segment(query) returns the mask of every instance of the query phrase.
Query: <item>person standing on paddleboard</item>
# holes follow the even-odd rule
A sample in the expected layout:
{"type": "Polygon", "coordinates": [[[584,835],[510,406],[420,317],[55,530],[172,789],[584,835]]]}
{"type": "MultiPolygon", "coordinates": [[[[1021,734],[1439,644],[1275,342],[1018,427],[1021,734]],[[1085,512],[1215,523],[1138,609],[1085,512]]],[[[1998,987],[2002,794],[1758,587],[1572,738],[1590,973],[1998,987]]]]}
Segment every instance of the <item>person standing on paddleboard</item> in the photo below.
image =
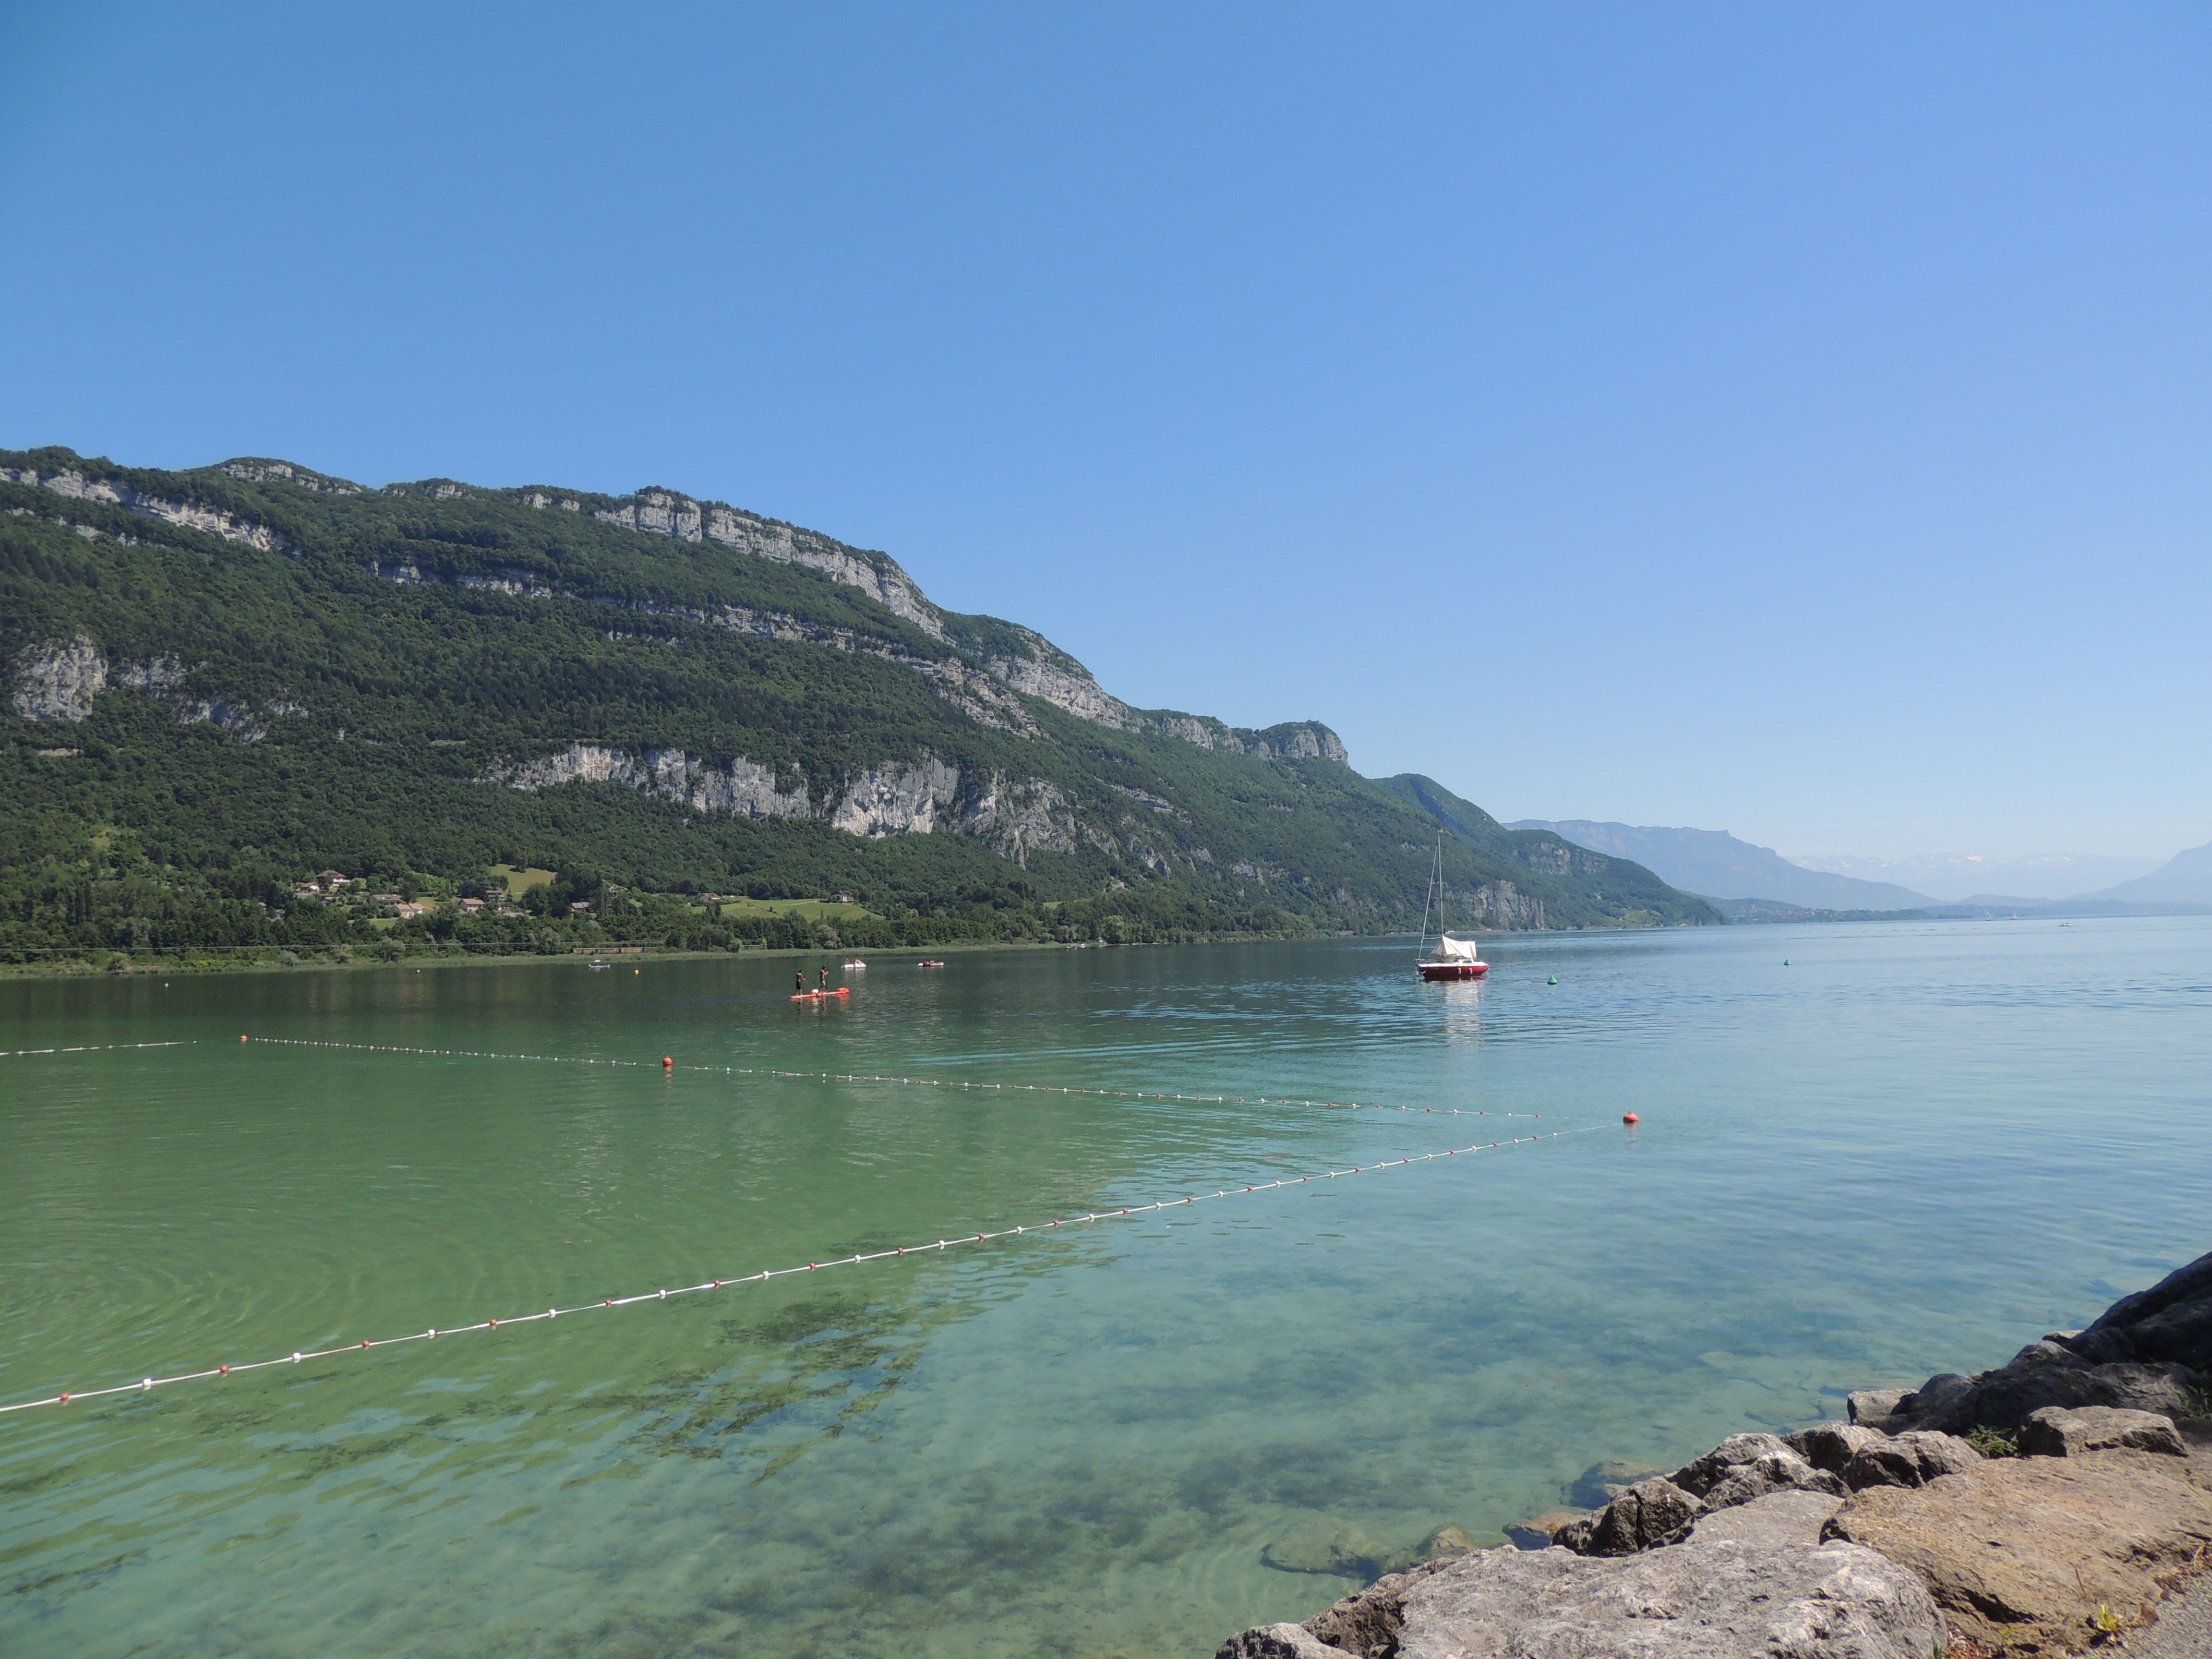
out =
{"type": "Polygon", "coordinates": [[[794,981],[794,994],[803,994],[805,990],[803,969],[795,971],[794,981]]]}
{"type": "Polygon", "coordinates": [[[825,993],[828,989],[827,983],[828,971],[825,965],[819,971],[819,988],[825,993]]]}

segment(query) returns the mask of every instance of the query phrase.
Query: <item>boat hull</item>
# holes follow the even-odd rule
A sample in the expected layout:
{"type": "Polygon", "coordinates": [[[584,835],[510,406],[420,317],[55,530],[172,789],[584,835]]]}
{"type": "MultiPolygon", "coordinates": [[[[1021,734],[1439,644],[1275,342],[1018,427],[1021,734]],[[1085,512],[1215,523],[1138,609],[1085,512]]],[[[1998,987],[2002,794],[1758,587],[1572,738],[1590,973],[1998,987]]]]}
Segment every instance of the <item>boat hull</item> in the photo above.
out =
{"type": "Polygon", "coordinates": [[[1423,962],[1417,964],[1418,970],[1425,981],[1450,981],[1480,979],[1489,972],[1489,963],[1480,962],[1423,962]]]}

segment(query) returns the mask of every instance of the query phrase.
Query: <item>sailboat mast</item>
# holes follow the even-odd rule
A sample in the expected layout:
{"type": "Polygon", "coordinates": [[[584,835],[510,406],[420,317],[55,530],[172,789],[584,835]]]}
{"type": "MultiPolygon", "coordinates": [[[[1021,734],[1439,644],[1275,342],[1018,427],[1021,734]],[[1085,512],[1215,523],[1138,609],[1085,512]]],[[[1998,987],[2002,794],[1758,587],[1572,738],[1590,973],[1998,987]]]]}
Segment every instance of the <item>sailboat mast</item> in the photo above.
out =
{"type": "Polygon", "coordinates": [[[1432,902],[1437,912],[1440,927],[1442,924],[1441,908],[1441,860],[1443,833],[1440,830],[1432,863],[1432,870],[1425,896],[1420,947],[1420,955],[1426,956],[1427,920],[1432,902]]]}

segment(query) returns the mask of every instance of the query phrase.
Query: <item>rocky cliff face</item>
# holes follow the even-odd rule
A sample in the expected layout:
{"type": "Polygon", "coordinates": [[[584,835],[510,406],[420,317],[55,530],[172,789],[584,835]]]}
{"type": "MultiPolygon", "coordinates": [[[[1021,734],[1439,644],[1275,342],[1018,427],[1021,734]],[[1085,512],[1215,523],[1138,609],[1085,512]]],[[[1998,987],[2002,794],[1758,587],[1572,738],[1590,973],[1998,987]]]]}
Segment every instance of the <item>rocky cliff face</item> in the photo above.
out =
{"type": "Polygon", "coordinates": [[[24,718],[40,722],[82,723],[90,718],[95,698],[109,684],[106,657],[89,637],[80,635],[68,641],[53,642],[27,649],[18,657],[13,705],[24,718]]]}
{"type": "Polygon", "coordinates": [[[266,551],[284,551],[283,539],[270,529],[187,500],[172,501],[109,483],[70,468],[42,476],[34,470],[0,468],[0,480],[41,487],[67,499],[92,501],[113,505],[266,551]]]}
{"type": "MultiPolygon", "coordinates": [[[[984,725],[1033,736],[1036,728],[1012,700],[995,696],[978,684],[983,674],[1019,696],[1036,697],[1079,719],[1117,730],[1160,732],[1202,747],[1267,757],[1327,759],[1348,763],[1348,754],[1336,733],[1316,722],[1297,722],[1257,732],[1241,732],[1215,720],[1176,713],[1139,711],[1104,690],[1083,665],[1030,629],[1006,624],[1016,648],[990,653],[972,667],[955,659],[909,660],[950,701],[984,725]]],[[[713,543],[775,562],[810,568],[860,592],[940,642],[949,639],[945,617],[895,561],[716,502],[701,502],[672,491],[648,489],[593,511],[595,519],[641,533],[713,543]]],[[[531,489],[519,497],[540,510],[554,505],[554,496],[531,489]]],[[[559,505],[574,509],[580,504],[564,499],[559,505]]]]}
{"type": "MultiPolygon", "coordinates": [[[[66,641],[51,641],[27,648],[16,659],[12,706],[25,719],[43,723],[79,724],[91,719],[96,698],[112,686],[160,698],[172,704],[179,725],[213,724],[246,742],[258,741],[266,733],[262,720],[246,701],[218,693],[195,696],[181,690],[191,672],[173,656],[112,668],[104,651],[88,635],[80,634],[66,641]]],[[[274,715],[299,715],[307,712],[296,703],[279,700],[261,711],[274,715]]]]}
{"type": "MultiPolygon", "coordinates": [[[[702,503],[664,489],[646,489],[633,497],[593,512],[598,520],[642,532],[696,542],[706,540],[775,562],[814,569],[846,586],[853,586],[936,639],[945,636],[941,615],[896,562],[883,555],[864,555],[819,536],[720,503],[702,503]]],[[[522,499],[540,508],[550,503],[542,492],[525,492],[522,499]]]]}
{"type": "MultiPolygon", "coordinates": [[[[1085,720],[1116,730],[1158,732],[1205,748],[1264,757],[1349,759],[1334,732],[1316,722],[1296,722],[1256,732],[1241,732],[1214,720],[1170,711],[1139,711],[1104,690],[1083,665],[1030,629],[1004,625],[1015,647],[968,661],[957,655],[914,658],[894,644],[782,616],[726,607],[718,614],[673,612],[744,631],[895,657],[929,680],[937,694],[981,725],[1033,738],[1039,731],[1019,700],[1032,696],[1085,720]]],[[[948,641],[946,617],[895,560],[725,505],[652,488],[591,509],[593,519],[638,533],[719,545],[772,562],[811,569],[864,594],[937,641],[948,641]]],[[[0,480],[37,486],[64,498],[107,503],[266,551],[290,551],[278,531],[196,501],[158,496],[74,467],[49,471],[0,467],[0,480]]],[[[371,565],[377,574],[398,582],[436,582],[538,599],[570,598],[653,612],[649,603],[562,591],[531,571],[442,574],[409,560],[371,565]]],[[[247,483],[280,483],[321,495],[359,495],[362,487],[281,461],[243,459],[223,464],[221,471],[247,483]]],[[[584,511],[585,501],[539,489],[499,492],[538,510],[584,511]]],[[[457,499],[476,493],[449,481],[433,481],[417,488],[434,500],[457,499]]],[[[38,707],[52,701],[44,694],[31,694],[38,707]]]]}
{"type": "Polygon", "coordinates": [[[1115,839],[1083,823],[1057,787],[1041,778],[1013,782],[999,773],[971,779],[931,755],[912,764],[872,767],[849,776],[836,795],[817,801],[802,781],[780,789],[774,771],[739,755],[721,766],[695,758],[678,748],[647,748],[637,752],[579,741],[555,755],[495,766],[481,780],[531,793],[574,784],[612,784],[656,796],[702,814],[817,821],[863,838],[945,833],[974,836],[1020,865],[1035,851],[1073,852],[1080,841],[1112,848],[1115,839]]]}
{"type": "Polygon", "coordinates": [[[694,759],[680,748],[648,748],[637,754],[598,744],[579,742],[552,756],[495,767],[484,779],[529,793],[578,783],[620,785],[683,805],[697,812],[763,818],[807,818],[817,816],[803,783],[790,791],[779,790],[774,772],[739,755],[720,768],[694,759]]]}

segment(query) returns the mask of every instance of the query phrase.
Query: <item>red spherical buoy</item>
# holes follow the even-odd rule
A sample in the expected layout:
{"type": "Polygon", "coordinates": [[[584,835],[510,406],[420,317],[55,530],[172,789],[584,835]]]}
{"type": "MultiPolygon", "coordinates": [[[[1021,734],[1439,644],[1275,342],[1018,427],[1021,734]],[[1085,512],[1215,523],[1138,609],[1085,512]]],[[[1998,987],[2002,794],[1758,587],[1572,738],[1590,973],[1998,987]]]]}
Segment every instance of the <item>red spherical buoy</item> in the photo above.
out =
{"type": "Polygon", "coordinates": [[[663,1064],[665,1069],[672,1069],[672,1057],[664,1056],[663,1064]]]}
{"type": "Polygon", "coordinates": [[[248,1034],[241,1034],[240,1039],[241,1042],[246,1042],[249,1041],[248,1034]]]}
{"type": "Polygon", "coordinates": [[[1633,1126],[1638,1124],[1640,1121],[1639,1115],[1632,1111],[1624,1115],[1623,1121],[1626,1125],[1633,1126]]]}

